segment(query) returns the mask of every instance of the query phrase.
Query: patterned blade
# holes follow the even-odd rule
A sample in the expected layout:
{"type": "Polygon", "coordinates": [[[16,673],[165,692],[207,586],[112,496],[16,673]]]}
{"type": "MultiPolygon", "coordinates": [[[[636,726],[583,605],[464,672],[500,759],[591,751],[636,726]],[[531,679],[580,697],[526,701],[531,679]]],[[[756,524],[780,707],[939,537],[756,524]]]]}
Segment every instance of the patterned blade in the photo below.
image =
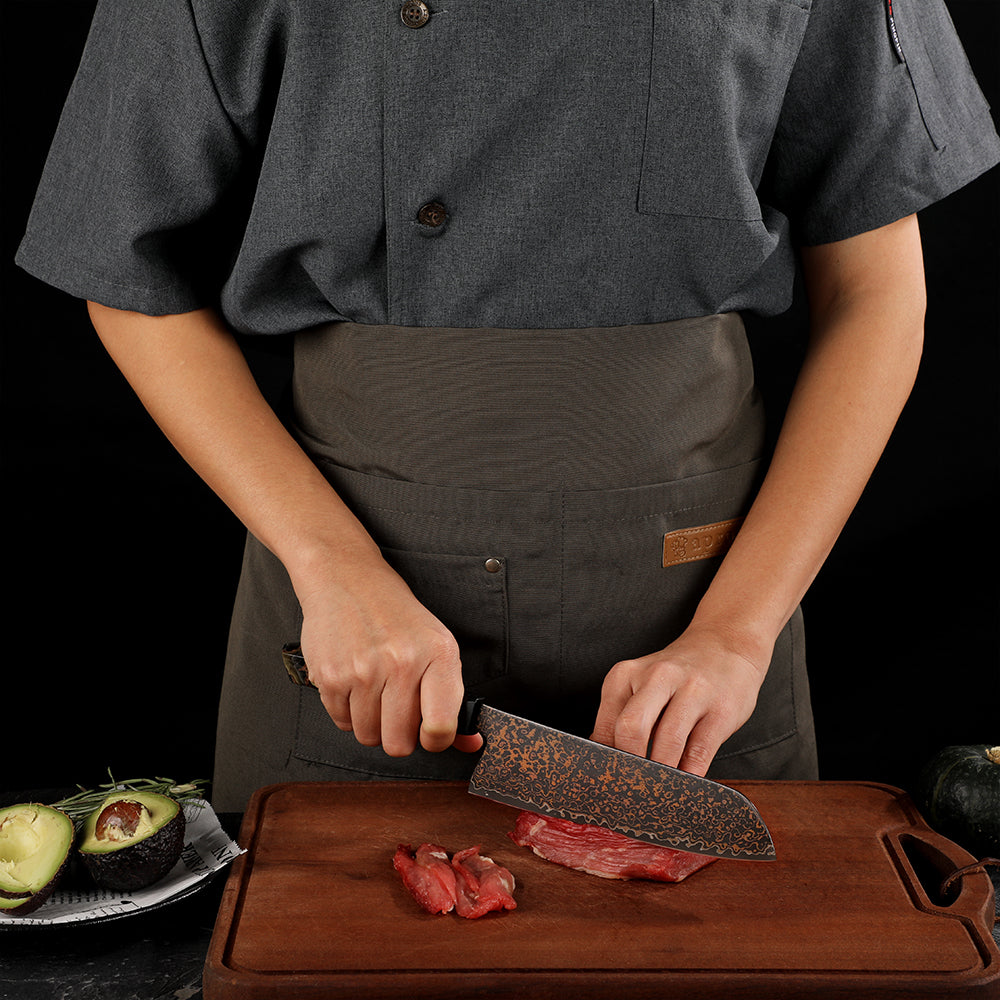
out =
{"type": "Polygon", "coordinates": [[[768,830],[752,803],[738,792],[724,785],[482,705],[479,709],[477,726],[487,745],[470,781],[470,793],[523,809],[582,823],[601,826],[640,840],[688,852],[729,859],[774,860],[775,850],[768,830]]]}

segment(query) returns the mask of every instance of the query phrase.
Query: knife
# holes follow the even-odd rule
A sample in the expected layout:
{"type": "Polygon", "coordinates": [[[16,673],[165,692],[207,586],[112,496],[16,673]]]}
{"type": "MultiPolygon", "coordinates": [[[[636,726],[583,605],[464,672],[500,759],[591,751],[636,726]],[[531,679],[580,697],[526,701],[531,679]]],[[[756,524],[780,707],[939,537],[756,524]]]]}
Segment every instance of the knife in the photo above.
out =
{"type": "MultiPolygon", "coordinates": [[[[469,781],[469,793],[522,809],[576,822],[607,828],[635,839],[681,851],[735,860],[774,860],[776,855],[771,835],[754,805],[737,790],[703,777],[523,718],[489,705],[480,698],[465,701],[458,722],[459,734],[481,733],[485,747],[469,781]]],[[[297,684],[312,686],[298,644],[285,644],[282,659],[290,678],[297,684]]]]}
{"type": "Polygon", "coordinates": [[[774,860],[776,856],[770,833],[753,804],[738,791],[714,781],[508,713],[477,699],[465,703],[459,722],[460,733],[480,732],[486,745],[470,780],[469,793],[531,811],[580,823],[604,827],[641,841],[678,850],[721,858],[747,860],[774,860]]]}

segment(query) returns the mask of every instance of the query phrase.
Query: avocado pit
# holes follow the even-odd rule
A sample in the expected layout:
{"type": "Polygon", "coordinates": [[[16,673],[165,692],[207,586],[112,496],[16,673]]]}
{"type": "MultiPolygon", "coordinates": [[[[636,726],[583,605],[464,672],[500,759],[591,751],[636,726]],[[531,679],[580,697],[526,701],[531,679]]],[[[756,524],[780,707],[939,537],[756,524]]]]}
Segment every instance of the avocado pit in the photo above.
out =
{"type": "Polygon", "coordinates": [[[169,872],[179,858],[184,842],[185,822],[183,810],[174,799],[156,792],[114,792],[84,821],[78,850],[83,863],[97,885],[117,891],[133,891],[151,884],[169,872]]]}
{"type": "Polygon", "coordinates": [[[121,842],[133,839],[152,829],[149,810],[138,801],[123,799],[111,802],[100,812],[96,821],[94,835],[99,840],[121,842]]]}

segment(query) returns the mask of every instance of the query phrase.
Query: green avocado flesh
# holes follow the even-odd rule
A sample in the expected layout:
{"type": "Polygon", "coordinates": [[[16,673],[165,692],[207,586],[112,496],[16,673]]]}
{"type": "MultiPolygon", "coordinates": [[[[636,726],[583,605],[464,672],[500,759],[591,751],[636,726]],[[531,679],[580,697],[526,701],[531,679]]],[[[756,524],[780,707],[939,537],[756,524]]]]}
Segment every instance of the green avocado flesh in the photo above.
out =
{"type": "Polygon", "coordinates": [[[22,803],[0,809],[0,912],[9,915],[23,916],[34,911],[48,899],[63,874],[74,838],[74,826],[69,816],[57,809],[36,803],[22,803]]]}
{"type": "Polygon", "coordinates": [[[175,800],[160,794],[145,792],[122,791],[110,794],[98,808],[84,821],[78,851],[90,875],[99,886],[119,891],[131,891],[145,887],[165,875],[176,863],[183,848],[185,825],[183,810],[175,800]]]}

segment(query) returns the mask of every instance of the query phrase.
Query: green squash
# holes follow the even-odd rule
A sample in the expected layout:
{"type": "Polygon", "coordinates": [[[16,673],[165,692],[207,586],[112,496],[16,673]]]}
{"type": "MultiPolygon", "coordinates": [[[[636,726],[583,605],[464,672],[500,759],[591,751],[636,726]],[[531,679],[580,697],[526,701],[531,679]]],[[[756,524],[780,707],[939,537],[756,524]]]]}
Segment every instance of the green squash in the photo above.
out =
{"type": "Polygon", "coordinates": [[[923,769],[918,780],[918,799],[925,817],[932,828],[962,846],[977,858],[1000,856],[1000,746],[969,745],[946,747],[933,756],[923,769]]]}

